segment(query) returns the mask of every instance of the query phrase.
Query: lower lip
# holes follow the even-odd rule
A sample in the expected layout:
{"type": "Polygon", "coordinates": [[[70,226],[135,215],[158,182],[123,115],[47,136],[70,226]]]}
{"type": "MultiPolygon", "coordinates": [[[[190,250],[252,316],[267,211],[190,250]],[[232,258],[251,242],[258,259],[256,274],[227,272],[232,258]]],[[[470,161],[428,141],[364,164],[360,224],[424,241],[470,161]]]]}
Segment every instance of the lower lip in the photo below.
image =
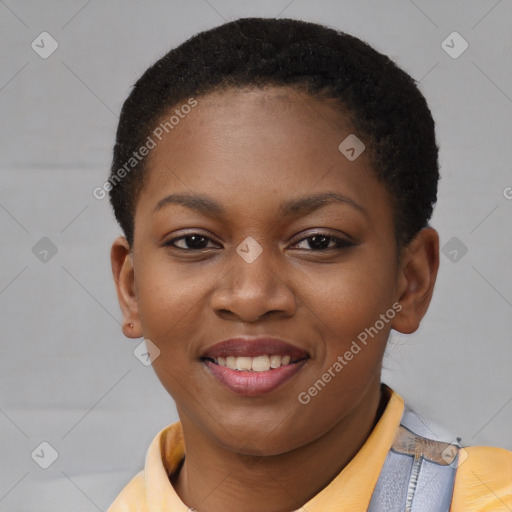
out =
{"type": "Polygon", "coordinates": [[[308,359],[291,364],[285,365],[275,369],[261,372],[233,370],[229,368],[216,364],[208,360],[203,361],[203,363],[214,377],[222,384],[235,393],[246,396],[257,396],[269,393],[281,386],[299,372],[308,359]]]}

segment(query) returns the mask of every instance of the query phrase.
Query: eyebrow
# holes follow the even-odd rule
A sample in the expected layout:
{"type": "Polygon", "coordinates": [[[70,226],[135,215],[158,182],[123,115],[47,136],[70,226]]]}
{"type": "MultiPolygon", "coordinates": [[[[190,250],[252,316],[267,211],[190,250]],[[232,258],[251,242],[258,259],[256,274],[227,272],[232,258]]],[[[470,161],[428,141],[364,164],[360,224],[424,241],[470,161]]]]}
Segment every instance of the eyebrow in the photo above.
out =
{"type": "Polygon", "coordinates": [[[365,215],[367,215],[366,210],[360,205],[352,199],[344,195],[330,192],[316,194],[294,199],[282,204],[280,208],[280,213],[284,216],[294,215],[301,216],[308,214],[317,209],[326,205],[338,202],[348,205],[358,210],[365,215]]]}
{"type": "Polygon", "coordinates": [[[167,196],[159,201],[154,209],[154,213],[171,204],[176,204],[184,206],[188,208],[197,210],[206,215],[221,215],[225,213],[224,208],[217,202],[203,195],[180,193],[182,194],[172,194],[167,196]]]}
{"type": "MultiPolygon", "coordinates": [[[[364,208],[352,199],[341,194],[329,192],[306,196],[284,202],[280,205],[279,212],[282,216],[304,216],[326,205],[339,202],[350,206],[364,214],[366,217],[367,213],[364,208]]],[[[220,216],[225,214],[225,210],[222,205],[207,196],[195,194],[183,193],[169,195],[159,201],[154,209],[154,213],[171,204],[178,204],[198,211],[207,216],[220,216]]]]}

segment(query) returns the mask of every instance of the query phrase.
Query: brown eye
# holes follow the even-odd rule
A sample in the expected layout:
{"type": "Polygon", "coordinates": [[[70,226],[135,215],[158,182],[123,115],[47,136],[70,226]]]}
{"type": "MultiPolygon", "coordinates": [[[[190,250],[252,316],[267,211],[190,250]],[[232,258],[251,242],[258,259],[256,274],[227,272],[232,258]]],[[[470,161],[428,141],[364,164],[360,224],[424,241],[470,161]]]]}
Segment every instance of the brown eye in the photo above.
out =
{"type": "Polygon", "coordinates": [[[203,235],[197,234],[189,234],[169,240],[165,245],[175,247],[179,249],[186,250],[199,250],[207,248],[208,242],[211,242],[211,239],[203,235]],[[180,247],[178,243],[182,244],[180,247]]]}
{"type": "Polygon", "coordinates": [[[327,234],[323,233],[316,233],[304,238],[295,244],[295,245],[307,243],[307,247],[305,246],[298,248],[305,249],[310,249],[314,251],[323,251],[329,249],[341,249],[354,245],[346,240],[327,234]]]}

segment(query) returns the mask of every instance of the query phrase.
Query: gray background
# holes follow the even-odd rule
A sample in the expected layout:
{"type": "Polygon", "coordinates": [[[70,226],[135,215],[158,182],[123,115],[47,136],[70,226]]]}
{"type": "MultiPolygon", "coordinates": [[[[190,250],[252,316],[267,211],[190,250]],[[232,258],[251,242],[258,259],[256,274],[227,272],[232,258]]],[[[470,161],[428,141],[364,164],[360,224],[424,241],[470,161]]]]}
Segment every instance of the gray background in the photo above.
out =
{"type": "Polygon", "coordinates": [[[453,236],[468,249],[464,257],[443,254],[434,300],[420,330],[410,337],[393,333],[385,363],[384,379],[418,410],[442,423],[465,443],[495,445],[512,449],[512,380],[509,374],[512,360],[512,276],[510,271],[512,214],[511,142],[512,84],[512,36],[510,30],[512,2],[506,0],[456,1],[247,1],[209,0],[128,2],[89,0],[40,2],[0,0],[2,45],[0,90],[1,112],[1,185],[0,208],[2,250],[0,272],[2,355],[0,362],[0,511],[105,510],[126,482],[142,467],[147,447],[156,432],[177,418],[174,406],[149,367],[145,367],[132,354],[139,341],[123,339],[108,254],[111,242],[120,233],[107,202],[92,197],[92,190],[106,179],[119,110],[133,82],[153,61],[196,32],[242,16],[292,17],[324,23],[357,35],[391,57],[420,83],[437,123],[442,179],[432,225],[439,231],[443,248],[453,236]],[[42,59],[30,46],[42,31],[48,31],[60,46],[48,59],[42,59]],[[441,42],[455,30],[469,43],[469,48],[455,60],[442,49],[441,42]],[[30,456],[43,440],[58,451],[58,459],[45,471],[30,456]],[[43,261],[34,246],[43,237],[49,238],[58,251],[43,261]]]}

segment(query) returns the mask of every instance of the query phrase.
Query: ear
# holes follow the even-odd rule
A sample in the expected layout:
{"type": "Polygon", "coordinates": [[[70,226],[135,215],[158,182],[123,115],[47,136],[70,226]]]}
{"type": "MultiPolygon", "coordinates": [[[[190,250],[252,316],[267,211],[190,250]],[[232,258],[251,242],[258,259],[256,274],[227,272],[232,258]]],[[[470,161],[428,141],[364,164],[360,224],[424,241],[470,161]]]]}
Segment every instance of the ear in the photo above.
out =
{"type": "Polygon", "coordinates": [[[391,327],[397,331],[406,334],[410,334],[416,331],[428,309],[432,296],[439,266],[439,234],[431,227],[422,229],[408,245],[403,249],[400,259],[398,274],[397,300],[402,307],[391,323],[391,327]]]}
{"type": "Polygon", "coordinates": [[[135,287],[133,260],[130,247],[125,237],[119,237],[114,242],[111,249],[111,265],[119,303],[123,316],[123,323],[122,330],[125,336],[129,338],[138,338],[142,336],[142,331],[139,318],[137,298],[135,287]]]}

